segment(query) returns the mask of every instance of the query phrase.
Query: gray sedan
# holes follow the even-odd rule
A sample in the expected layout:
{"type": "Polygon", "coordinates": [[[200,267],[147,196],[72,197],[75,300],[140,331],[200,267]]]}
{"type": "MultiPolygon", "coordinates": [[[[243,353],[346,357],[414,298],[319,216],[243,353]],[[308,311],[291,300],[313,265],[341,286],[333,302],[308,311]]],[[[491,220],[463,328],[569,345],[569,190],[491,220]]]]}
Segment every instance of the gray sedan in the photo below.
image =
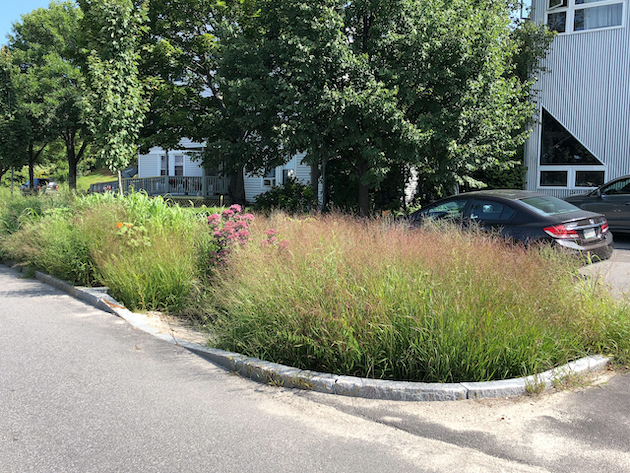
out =
{"type": "Polygon", "coordinates": [[[604,184],[595,190],[585,193],[566,197],[564,200],[584,210],[599,213],[605,215],[608,221],[610,228],[613,232],[621,232],[625,233],[630,232],[630,174],[613,180],[604,184]]]}

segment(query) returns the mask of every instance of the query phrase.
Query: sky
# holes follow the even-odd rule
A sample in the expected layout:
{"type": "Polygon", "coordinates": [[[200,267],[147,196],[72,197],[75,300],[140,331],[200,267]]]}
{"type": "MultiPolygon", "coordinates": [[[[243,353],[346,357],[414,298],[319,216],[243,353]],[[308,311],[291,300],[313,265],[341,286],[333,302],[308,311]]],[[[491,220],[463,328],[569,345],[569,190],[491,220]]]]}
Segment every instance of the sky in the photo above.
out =
{"type": "MultiPolygon", "coordinates": [[[[51,0],[0,0],[0,44],[6,44],[7,40],[6,36],[10,31],[12,23],[16,21],[20,21],[22,14],[28,13],[33,10],[40,7],[47,7],[51,0]]],[[[531,0],[525,0],[524,3],[529,6],[531,4],[531,0]]]]}
{"type": "Polygon", "coordinates": [[[40,7],[47,7],[51,0],[0,0],[0,44],[6,44],[7,40],[6,36],[10,30],[13,22],[20,21],[22,15],[40,7]]]}

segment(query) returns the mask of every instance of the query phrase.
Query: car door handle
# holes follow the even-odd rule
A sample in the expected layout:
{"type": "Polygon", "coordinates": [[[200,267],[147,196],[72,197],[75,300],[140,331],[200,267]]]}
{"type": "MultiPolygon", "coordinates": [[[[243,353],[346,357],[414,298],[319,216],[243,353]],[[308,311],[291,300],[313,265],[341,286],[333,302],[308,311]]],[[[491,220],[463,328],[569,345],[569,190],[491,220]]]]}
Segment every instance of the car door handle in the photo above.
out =
{"type": "Polygon", "coordinates": [[[630,200],[629,202],[625,202],[624,205],[630,205],[630,200]]]}

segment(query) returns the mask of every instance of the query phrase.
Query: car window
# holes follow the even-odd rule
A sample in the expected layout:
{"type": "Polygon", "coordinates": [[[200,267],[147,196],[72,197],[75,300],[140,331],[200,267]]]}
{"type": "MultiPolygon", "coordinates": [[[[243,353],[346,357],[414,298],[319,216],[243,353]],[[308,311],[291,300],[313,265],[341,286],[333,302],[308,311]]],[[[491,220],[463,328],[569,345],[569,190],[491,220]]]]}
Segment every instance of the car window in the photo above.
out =
{"type": "Polygon", "coordinates": [[[612,183],[606,186],[602,190],[602,195],[613,195],[626,194],[630,194],[630,179],[624,179],[612,183]]]}
{"type": "Polygon", "coordinates": [[[536,196],[521,199],[520,202],[524,204],[527,207],[539,214],[544,216],[557,215],[580,211],[581,209],[563,200],[550,196],[536,196]]]}
{"type": "Polygon", "coordinates": [[[471,219],[482,221],[508,221],[514,216],[515,210],[508,206],[498,202],[481,200],[474,200],[469,214],[471,219]]]}
{"type": "Polygon", "coordinates": [[[448,218],[454,219],[461,218],[468,199],[459,199],[446,202],[423,209],[420,213],[421,218],[437,219],[448,218]]]}

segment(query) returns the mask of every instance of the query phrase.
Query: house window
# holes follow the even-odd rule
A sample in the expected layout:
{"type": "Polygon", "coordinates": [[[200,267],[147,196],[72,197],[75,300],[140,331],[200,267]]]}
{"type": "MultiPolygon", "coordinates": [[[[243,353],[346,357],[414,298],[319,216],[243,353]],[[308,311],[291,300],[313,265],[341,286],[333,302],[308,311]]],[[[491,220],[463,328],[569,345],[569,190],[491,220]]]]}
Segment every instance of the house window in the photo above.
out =
{"type": "Polygon", "coordinates": [[[624,1],[616,0],[548,0],[547,17],[547,26],[552,30],[562,33],[569,33],[597,29],[622,26],[624,14],[624,1]]]}
{"type": "Polygon", "coordinates": [[[277,169],[273,168],[272,169],[268,171],[265,175],[263,179],[263,186],[268,187],[272,187],[276,186],[276,170],[277,169]]]}
{"type": "Polygon", "coordinates": [[[166,155],[161,155],[160,176],[164,176],[168,173],[166,173],[167,170],[166,155]]]}
{"type": "Polygon", "coordinates": [[[177,176],[182,176],[184,175],[183,168],[183,155],[176,155],[175,158],[174,175],[177,176]]]}
{"type": "Polygon", "coordinates": [[[541,158],[540,165],[603,165],[600,161],[585,147],[557,120],[546,110],[543,107],[542,114],[541,158]]]}
{"type": "Polygon", "coordinates": [[[587,188],[598,187],[604,183],[605,171],[583,171],[576,171],[575,187],[583,187],[587,188]]]}

